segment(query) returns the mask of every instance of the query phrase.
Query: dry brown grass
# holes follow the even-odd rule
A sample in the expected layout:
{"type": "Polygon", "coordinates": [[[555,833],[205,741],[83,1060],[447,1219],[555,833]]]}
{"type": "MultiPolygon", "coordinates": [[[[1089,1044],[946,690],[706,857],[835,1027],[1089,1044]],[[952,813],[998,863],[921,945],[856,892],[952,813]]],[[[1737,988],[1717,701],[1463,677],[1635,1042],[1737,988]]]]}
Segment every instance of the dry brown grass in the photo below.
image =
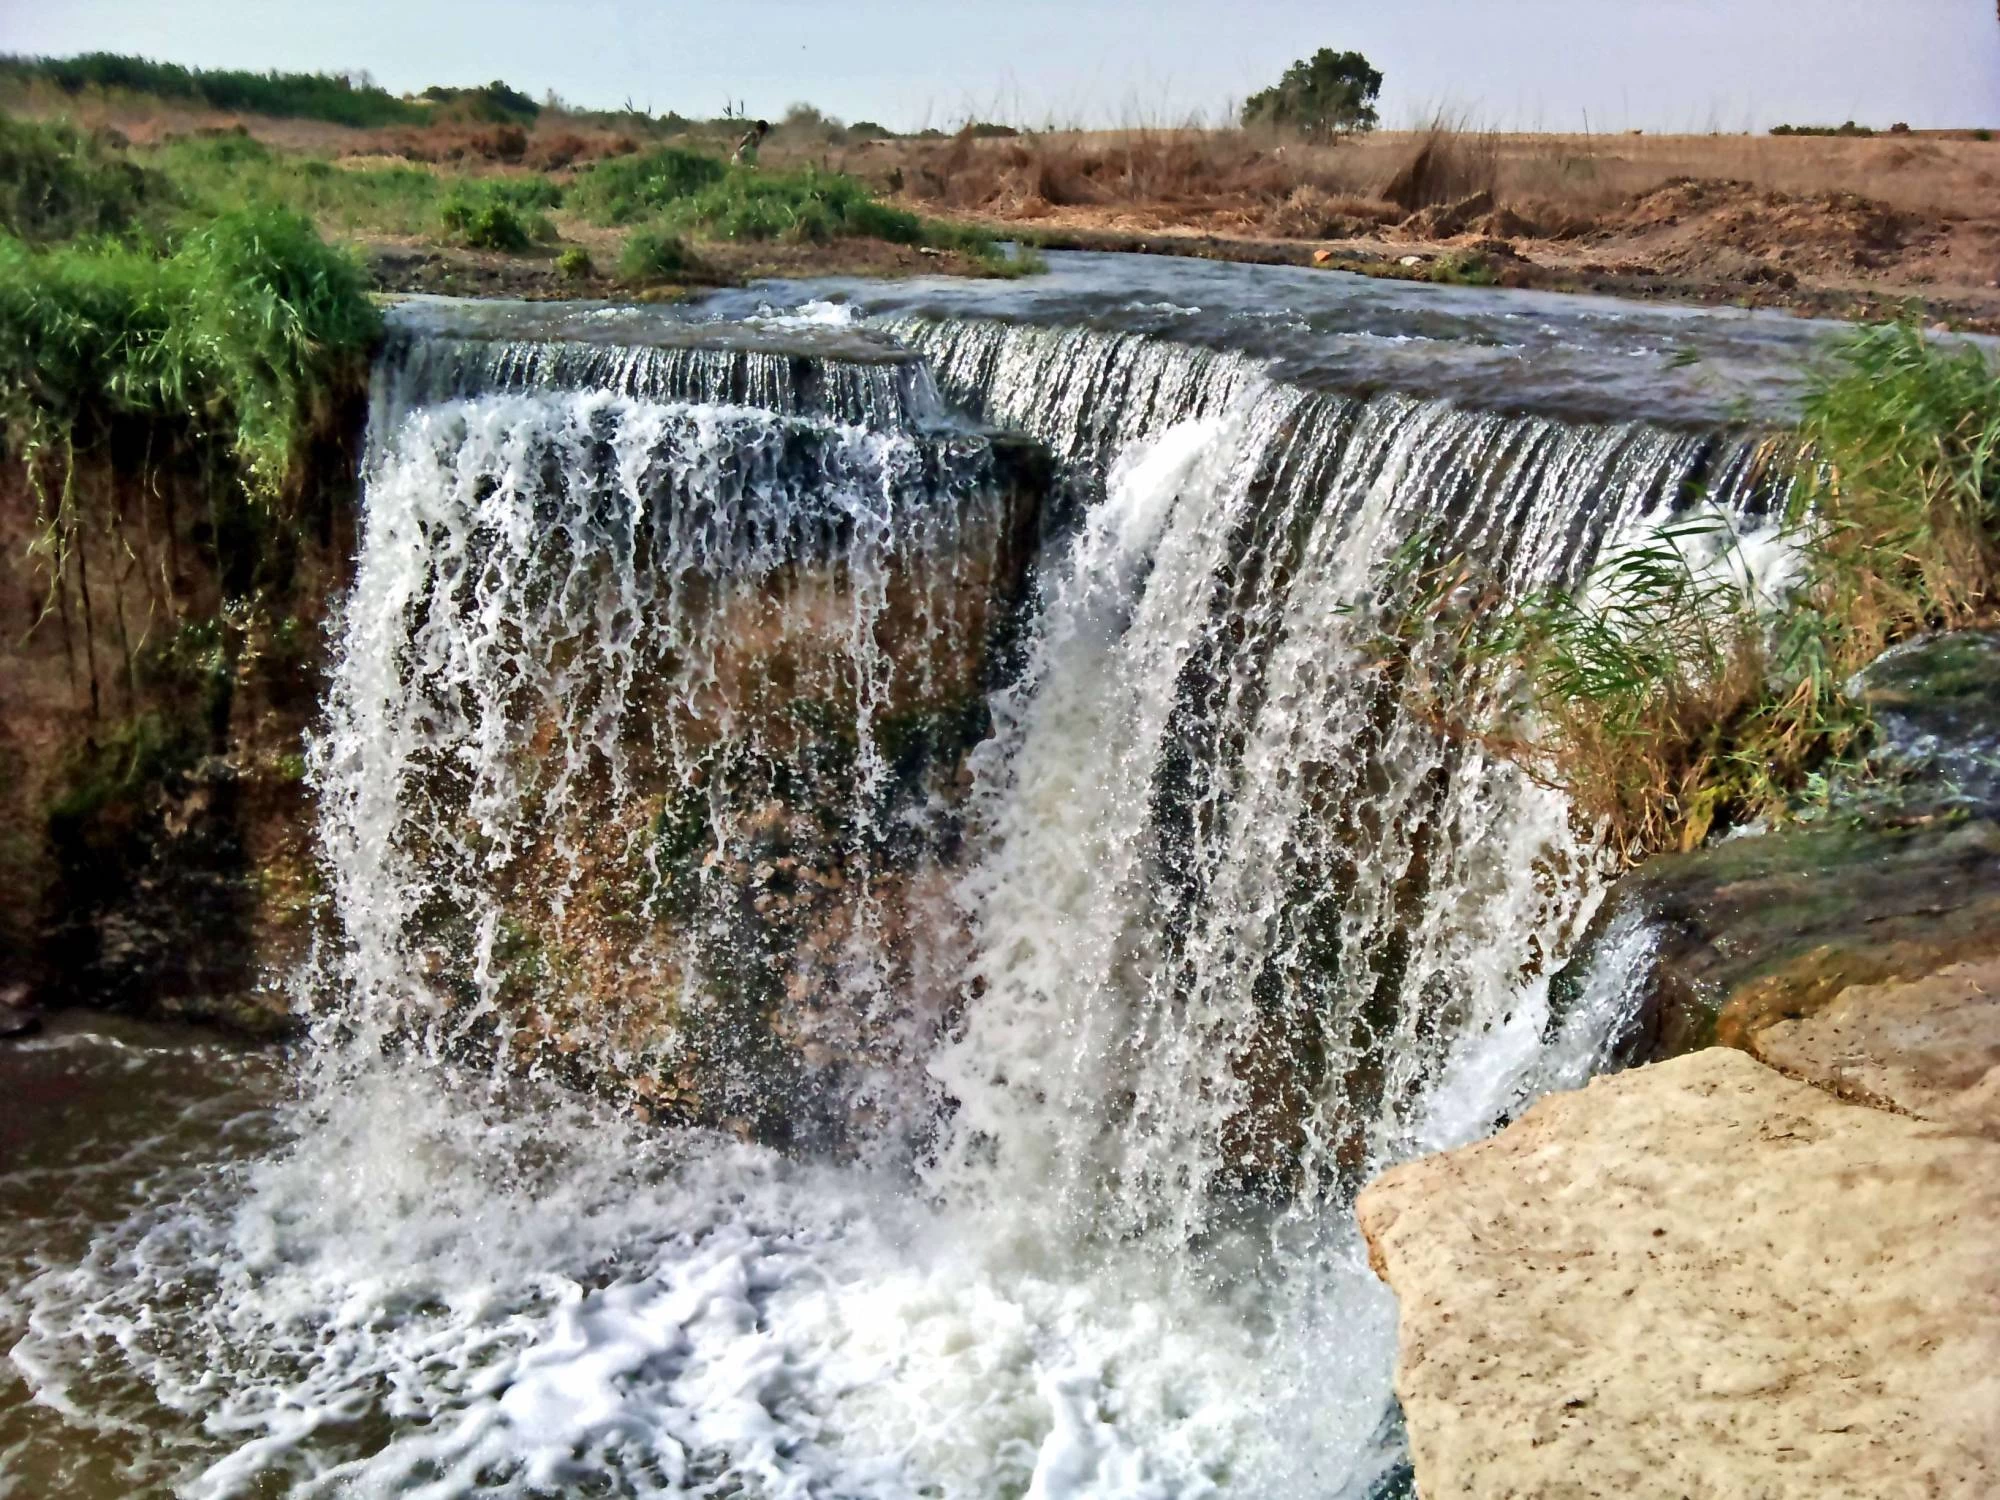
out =
{"type": "Polygon", "coordinates": [[[1383,221],[1385,203],[1410,212],[1489,190],[1498,202],[1533,220],[1577,221],[1606,215],[1679,178],[1724,179],[1788,195],[1860,194],[1906,212],[1982,219],[1993,214],[2000,183],[2000,145],[1964,137],[1906,136],[1868,138],[1508,134],[1443,120],[1421,131],[1381,133],[1325,146],[1244,130],[1159,129],[1037,133],[1004,140],[976,140],[965,134],[944,143],[897,142],[858,151],[836,151],[834,164],[875,178],[900,181],[908,196],[941,207],[1033,216],[1042,204],[1053,208],[1114,206],[1253,211],[1268,216],[1274,233],[1310,231],[1312,194],[1344,203],[1334,215],[1383,221]]]}
{"type": "Polygon", "coordinates": [[[537,170],[555,170],[634,153],[640,143],[628,134],[599,128],[575,127],[557,117],[526,128],[521,126],[446,122],[418,127],[398,127],[377,131],[357,131],[339,148],[342,155],[375,157],[386,156],[421,163],[490,162],[524,166],[537,170]]]}

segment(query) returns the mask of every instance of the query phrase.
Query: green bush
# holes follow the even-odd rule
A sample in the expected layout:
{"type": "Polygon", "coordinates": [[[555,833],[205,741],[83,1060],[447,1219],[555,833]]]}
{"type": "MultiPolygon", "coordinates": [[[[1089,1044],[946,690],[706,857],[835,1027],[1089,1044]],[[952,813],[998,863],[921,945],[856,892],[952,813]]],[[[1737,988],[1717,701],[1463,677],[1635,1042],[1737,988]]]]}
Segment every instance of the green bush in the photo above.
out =
{"type": "Polygon", "coordinates": [[[1018,274],[1040,266],[1033,258],[1011,261],[998,255],[989,236],[980,231],[932,223],[880,201],[856,178],[809,168],[793,172],[775,172],[727,166],[715,158],[669,148],[642,156],[599,163],[574,183],[567,200],[595,222],[614,225],[650,219],[671,232],[745,241],[822,244],[849,237],[873,237],[897,243],[956,249],[985,260],[995,274],[1018,274]]]}
{"type": "Polygon", "coordinates": [[[916,215],[878,202],[856,178],[810,170],[788,174],[736,171],[668,207],[666,218],[686,228],[729,239],[821,244],[844,237],[867,236],[909,245],[926,241],[926,226],[916,215]]]}
{"type": "Polygon", "coordinates": [[[650,217],[657,211],[723,179],[729,169],[717,158],[674,148],[664,148],[654,152],[600,162],[579,177],[571,190],[573,204],[593,222],[606,225],[627,225],[650,217]]]}
{"type": "Polygon", "coordinates": [[[589,252],[580,246],[568,246],[560,253],[556,262],[556,269],[563,279],[573,281],[586,279],[594,274],[595,268],[589,252]]]}
{"type": "Polygon", "coordinates": [[[533,122],[540,113],[540,105],[529,96],[498,79],[483,86],[468,88],[428,87],[423,92],[423,99],[445,107],[446,112],[456,118],[497,124],[533,122]]]}
{"type": "Polygon", "coordinates": [[[621,250],[618,265],[619,276],[625,281],[638,284],[679,279],[697,268],[698,263],[682,239],[673,234],[655,229],[638,229],[630,234],[621,250]]]}
{"type": "Polygon", "coordinates": [[[99,137],[84,134],[65,124],[36,124],[0,115],[0,230],[24,239],[41,241],[123,233],[146,208],[169,201],[171,194],[164,179],[139,167],[99,137]]]}
{"type": "Polygon", "coordinates": [[[555,231],[549,219],[532,206],[536,201],[548,202],[555,189],[543,179],[486,179],[454,186],[440,203],[439,218],[444,230],[457,241],[471,248],[505,251],[523,251],[536,241],[552,238],[555,231]]]}

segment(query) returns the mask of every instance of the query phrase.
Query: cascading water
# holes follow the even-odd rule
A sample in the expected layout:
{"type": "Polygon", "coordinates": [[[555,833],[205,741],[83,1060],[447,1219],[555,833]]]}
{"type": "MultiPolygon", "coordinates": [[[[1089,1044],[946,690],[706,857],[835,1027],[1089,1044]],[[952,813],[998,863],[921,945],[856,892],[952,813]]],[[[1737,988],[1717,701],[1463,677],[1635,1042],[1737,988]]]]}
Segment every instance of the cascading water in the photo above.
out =
{"type": "Polygon", "coordinates": [[[379,373],[362,550],[315,768],[336,933],[316,971],[317,1034],[301,1092],[259,1127],[272,1141],[226,1170],[163,1179],[126,1225],[27,1285],[17,1365],[68,1421],[157,1430],[160,1409],[194,1422],[129,1472],[195,1494],[1366,1496],[1393,1465],[1391,1304],[1367,1270],[1345,1207],[1353,1187],[1391,1160],[1475,1135],[1543,1088],[1576,1085],[1608,1056],[1647,935],[1614,929],[1573,993],[1551,982],[1598,903],[1599,864],[1556,794],[1437,726],[1437,706],[1410,685],[1446,675],[1448,643],[1418,634],[1389,649],[1413,540],[1465,557],[1487,600],[1578,581],[1609,538],[1702,495],[1724,511],[1757,507],[1755,445],[1710,435],[1471,412],[1435,402],[1307,393],[1242,358],[1113,334],[904,318],[888,330],[924,360],[846,342],[830,352],[403,341],[379,373]],[[949,403],[1047,445],[1059,482],[1014,442],[940,420],[949,403]]]}

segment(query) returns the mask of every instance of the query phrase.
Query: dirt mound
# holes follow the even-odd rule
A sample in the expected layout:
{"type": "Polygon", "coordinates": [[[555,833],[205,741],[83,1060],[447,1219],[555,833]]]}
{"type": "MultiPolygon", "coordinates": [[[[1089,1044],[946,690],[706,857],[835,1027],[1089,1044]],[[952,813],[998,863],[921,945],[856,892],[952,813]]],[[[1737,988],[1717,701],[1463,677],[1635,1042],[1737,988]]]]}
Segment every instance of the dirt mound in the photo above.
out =
{"type": "Polygon", "coordinates": [[[1947,231],[1941,216],[1901,210],[1859,194],[1839,192],[1800,194],[1760,189],[1742,180],[1676,179],[1633,199],[1623,210],[1601,218],[1593,242],[1616,241],[1666,267],[1685,272],[1725,270],[1738,278],[1752,265],[1817,276],[1880,271],[1912,254],[1928,253],[1947,231]]]}

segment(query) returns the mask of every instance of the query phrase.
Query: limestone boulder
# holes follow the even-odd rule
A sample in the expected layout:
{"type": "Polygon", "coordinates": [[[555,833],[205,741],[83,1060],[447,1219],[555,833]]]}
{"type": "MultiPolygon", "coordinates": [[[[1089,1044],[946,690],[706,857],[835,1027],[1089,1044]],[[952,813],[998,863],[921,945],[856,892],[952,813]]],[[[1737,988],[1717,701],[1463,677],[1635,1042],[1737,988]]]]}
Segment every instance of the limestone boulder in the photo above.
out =
{"type": "Polygon", "coordinates": [[[1930,1120],[2000,1140],[2000,960],[1954,965],[1914,981],[1850,987],[1812,1015],[1779,1021],[1751,1035],[1746,1049],[1774,1068],[1846,1098],[1930,1120]]]}
{"type": "Polygon", "coordinates": [[[1494,1139],[1394,1168],[1362,1193],[1357,1209],[1375,1266],[1399,1295],[1401,1351],[1396,1385],[1406,1413],[1418,1492],[1432,1500],[1666,1500],[1888,1500],[1993,1496],[2000,1483],[2000,1143],[1928,1121],[1844,1101],[1729,1049],[1710,1049],[1545,1099],[1494,1139]]]}

